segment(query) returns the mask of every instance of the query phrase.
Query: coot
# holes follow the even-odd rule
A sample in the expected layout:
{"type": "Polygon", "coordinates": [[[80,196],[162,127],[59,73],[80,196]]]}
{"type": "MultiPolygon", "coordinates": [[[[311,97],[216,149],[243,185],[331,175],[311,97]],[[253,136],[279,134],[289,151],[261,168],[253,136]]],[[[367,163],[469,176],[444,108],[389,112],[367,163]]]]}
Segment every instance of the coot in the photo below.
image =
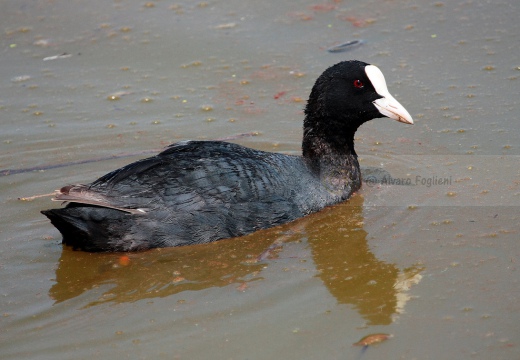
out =
{"type": "Polygon", "coordinates": [[[87,185],[72,185],[61,188],[53,200],[69,202],[65,208],[41,211],[63,235],[63,243],[84,251],[134,251],[155,248],[206,243],[222,239],[240,236],[262,229],[286,223],[347,199],[361,187],[360,168],[354,148],[354,134],[360,125],[374,118],[387,117],[409,124],[414,124],[410,114],[389,94],[382,72],[375,66],[359,61],[343,61],[325,70],[313,86],[305,111],[302,157],[255,150],[227,142],[209,141],[185,141],[173,144],[158,155],[138,161],[111,172],[87,185]]]}

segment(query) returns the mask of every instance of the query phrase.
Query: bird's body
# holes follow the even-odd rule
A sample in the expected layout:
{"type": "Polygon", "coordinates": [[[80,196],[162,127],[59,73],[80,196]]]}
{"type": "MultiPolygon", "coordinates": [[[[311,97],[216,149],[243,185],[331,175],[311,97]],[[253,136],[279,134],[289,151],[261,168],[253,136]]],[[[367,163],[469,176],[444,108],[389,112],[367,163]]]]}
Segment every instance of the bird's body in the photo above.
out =
{"type": "MultiPolygon", "coordinates": [[[[151,247],[177,246],[208,242],[242,235],[291,221],[348,198],[360,185],[360,176],[357,172],[355,181],[349,177],[339,184],[333,184],[313,172],[302,157],[260,151],[225,142],[203,141],[189,141],[173,145],[156,156],[133,163],[106,175],[89,185],[79,185],[63,188],[60,199],[72,202],[67,208],[47,211],[45,215],[65,217],[74,224],[73,234],[64,238],[67,244],[87,250],[107,250],[124,251],[145,249],[151,247]],[[153,243],[138,239],[154,239],[153,243]],[[75,205],[73,201],[81,201],[82,205],[75,205]],[[105,239],[111,239],[110,244],[105,244],[105,239]]],[[[349,167],[355,171],[357,160],[352,156],[353,163],[349,167]]]]}
{"type": "Polygon", "coordinates": [[[380,71],[371,65],[355,61],[340,63],[328,69],[316,82],[307,105],[304,126],[303,156],[293,156],[255,150],[231,143],[212,141],[188,141],[174,144],[156,156],[141,160],[114,171],[87,185],[71,185],[61,189],[55,200],[70,202],[65,208],[42,211],[62,233],[64,243],[85,251],[133,251],[159,247],[178,246],[209,242],[243,235],[262,229],[289,222],[346,199],[361,186],[361,176],[353,141],[354,133],[361,124],[376,117],[389,116],[380,109],[381,99],[394,100],[397,115],[391,117],[403,122],[413,123],[405,109],[388,94],[383,80],[384,90],[377,81],[380,71]],[[366,68],[370,66],[378,70],[371,75],[366,68]],[[352,99],[341,99],[351,91],[352,99]],[[358,88],[356,80],[362,83],[358,88]]]}

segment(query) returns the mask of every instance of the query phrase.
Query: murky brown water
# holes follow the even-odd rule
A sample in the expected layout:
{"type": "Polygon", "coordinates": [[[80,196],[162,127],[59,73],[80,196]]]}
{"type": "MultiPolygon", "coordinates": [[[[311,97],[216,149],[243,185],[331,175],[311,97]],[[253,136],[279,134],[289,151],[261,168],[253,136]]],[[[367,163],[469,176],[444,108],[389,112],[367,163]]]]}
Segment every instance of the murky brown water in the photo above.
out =
{"type": "Polygon", "coordinates": [[[0,2],[0,170],[42,167],[156,149],[180,139],[214,139],[244,133],[256,133],[235,141],[258,149],[296,153],[300,150],[302,110],[313,82],[326,67],[351,57],[378,65],[385,74],[391,93],[409,110],[417,123],[411,127],[380,118],[361,127],[356,142],[368,183],[350,201],[283,227],[213,244],[124,255],[77,253],[61,246],[59,234],[38,211],[53,205],[48,198],[20,202],[19,197],[48,193],[65,184],[88,181],[140,157],[134,156],[0,176],[2,215],[0,231],[0,357],[7,359],[175,358],[184,359],[463,359],[512,359],[520,357],[519,219],[520,215],[519,80],[520,74],[518,6],[514,1],[420,1],[243,2],[36,1],[12,0],[0,2]],[[352,344],[373,333],[393,334],[393,338],[365,350],[352,344]],[[348,52],[330,53],[325,50],[355,38],[366,42],[348,52]]]}

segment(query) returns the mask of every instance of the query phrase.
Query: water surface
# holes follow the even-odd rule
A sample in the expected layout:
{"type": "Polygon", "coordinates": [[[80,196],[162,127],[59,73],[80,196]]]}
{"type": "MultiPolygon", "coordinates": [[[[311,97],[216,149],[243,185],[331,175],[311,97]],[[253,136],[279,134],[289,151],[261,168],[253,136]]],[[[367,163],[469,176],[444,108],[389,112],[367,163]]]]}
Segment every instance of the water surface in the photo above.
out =
{"type": "Polygon", "coordinates": [[[1,2],[0,153],[2,217],[0,255],[1,308],[0,355],[6,359],[176,358],[181,359],[352,359],[455,359],[511,359],[520,357],[520,317],[518,276],[520,196],[518,96],[520,75],[518,5],[510,1],[419,1],[243,2],[36,1],[14,0],[1,2]],[[300,152],[302,109],[315,79],[327,66],[352,57],[381,67],[393,95],[409,110],[417,124],[410,126],[379,118],[362,126],[355,138],[367,182],[350,201],[284,226],[213,244],[123,255],[81,253],[62,246],[59,234],[38,211],[55,205],[47,197],[23,202],[17,198],[48,193],[68,183],[87,182],[146,154],[118,157],[122,154],[145,152],[182,139],[215,139],[246,133],[256,136],[238,137],[233,141],[258,149],[296,154],[300,152]],[[393,338],[365,350],[352,344],[371,333],[391,333],[393,338]],[[330,53],[326,49],[360,38],[363,44],[342,53],[330,53]],[[52,166],[93,159],[100,161],[59,167],[52,166]],[[5,170],[45,169],[16,173],[5,170]]]}

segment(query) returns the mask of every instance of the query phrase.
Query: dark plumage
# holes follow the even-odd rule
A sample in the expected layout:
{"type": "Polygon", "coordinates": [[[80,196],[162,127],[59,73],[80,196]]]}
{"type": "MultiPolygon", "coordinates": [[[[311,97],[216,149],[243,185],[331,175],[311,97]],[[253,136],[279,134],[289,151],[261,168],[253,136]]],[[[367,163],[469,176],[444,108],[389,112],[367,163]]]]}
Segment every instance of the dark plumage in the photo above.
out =
{"type": "Polygon", "coordinates": [[[54,200],[70,202],[65,208],[42,211],[62,233],[64,243],[85,251],[133,251],[159,247],[178,246],[210,242],[242,235],[288,222],[349,198],[361,185],[361,176],[357,156],[354,150],[354,134],[360,125],[373,118],[387,116],[406,123],[413,123],[409,114],[388,92],[383,76],[377,67],[358,61],[345,61],[330,67],[316,80],[305,110],[303,156],[292,156],[255,150],[234,144],[214,141],[187,141],[174,144],[158,155],[135,162],[112,172],[88,185],[75,185],[63,187],[54,200]]]}

